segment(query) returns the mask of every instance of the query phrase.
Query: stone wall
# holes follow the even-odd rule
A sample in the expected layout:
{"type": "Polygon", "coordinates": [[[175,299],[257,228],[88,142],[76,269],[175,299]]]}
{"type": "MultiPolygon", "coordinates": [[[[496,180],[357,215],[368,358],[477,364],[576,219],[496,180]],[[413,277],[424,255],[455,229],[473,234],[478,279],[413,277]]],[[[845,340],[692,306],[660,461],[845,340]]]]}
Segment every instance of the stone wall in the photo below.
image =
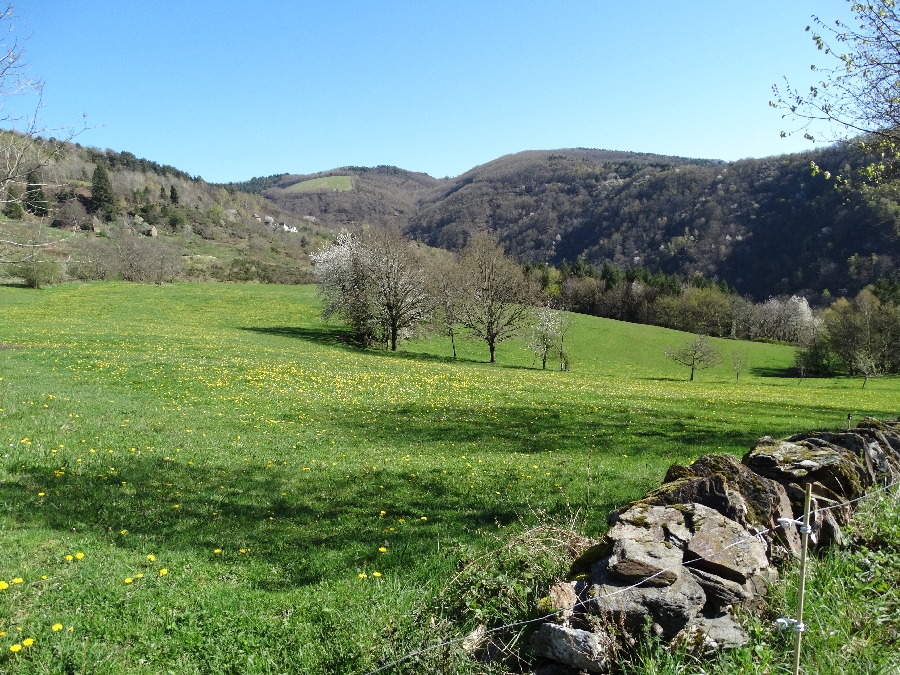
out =
{"type": "Polygon", "coordinates": [[[801,538],[795,525],[782,526],[778,519],[801,520],[806,484],[812,485],[812,510],[827,509],[814,514],[809,541],[812,548],[843,544],[842,528],[853,515],[853,503],[873,487],[900,483],[900,421],[883,421],[867,418],[854,429],[840,432],[807,432],[779,440],[763,436],[740,461],[730,455],[705,455],[688,466],[671,466],[661,487],[635,502],[608,515],[610,529],[603,539],[574,561],[568,581],[554,585],[546,601],[557,613],[555,620],[543,624],[531,637],[531,651],[545,661],[537,673],[607,672],[616,642],[604,626],[615,625],[637,639],[648,622],[659,637],[703,653],[745,645],[749,637],[732,615],[735,607],[757,607],[770,584],[778,579],[778,566],[801,554],[801,538]]]}

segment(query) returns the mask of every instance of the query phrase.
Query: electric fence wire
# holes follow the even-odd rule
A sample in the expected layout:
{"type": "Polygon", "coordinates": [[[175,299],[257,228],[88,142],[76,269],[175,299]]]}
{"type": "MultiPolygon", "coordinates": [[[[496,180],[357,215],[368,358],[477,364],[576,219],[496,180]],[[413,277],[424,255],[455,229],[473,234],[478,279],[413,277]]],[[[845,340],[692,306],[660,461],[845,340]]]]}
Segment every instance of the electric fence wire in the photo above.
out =
{"type": "MultiPolygon", "coordinates": [[[[480,633],[480,638],[490,634],[554,618],[564,611],[572,611],[577,608],[628,592],[665,573],[675,571],[677,567],[670,567],[659,571],[630,586],[624,587],[606,595],[593,597],[575,603],[571,608],[557,610],[540,617],[514,622],[486,630],[480,633]]],[[[470,636],[463,636],[423,648],[405,655],[374,670],[369,671],[364,675],[376,675],[420,655],[467,640],[470,636]]],[[[732,548],[756,540],[762,541],[763,536],[777,529],[783,529],[789,525],[798,524],[796,520],[786,520],[786,522],[771,528],[760,531],[750,537],[731,543],[708,557],[700,556],[688,561],[684,561],[678,567],[685,566],[704,560],[711,560],[732,548]]],[[[811,517],[818,513],[851,505],[880,493],[887,491],[895,485],[886,485],[871,491],[862,496],[849,501],[815,509],[810,512],[811,517]]]]}

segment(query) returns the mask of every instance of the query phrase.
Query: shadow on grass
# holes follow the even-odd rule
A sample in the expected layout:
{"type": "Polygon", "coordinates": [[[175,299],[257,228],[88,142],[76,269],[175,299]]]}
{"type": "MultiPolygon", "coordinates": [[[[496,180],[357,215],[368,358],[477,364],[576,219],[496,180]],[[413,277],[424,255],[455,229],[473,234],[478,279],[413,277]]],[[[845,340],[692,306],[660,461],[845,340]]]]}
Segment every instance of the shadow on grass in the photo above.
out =
{"type": "Polygon", "coordinates": [[[242,330],[277,336],[303,340],[317,344],[344,349],[350,351],[369,355],[373,357],[436,363],[467,363],[483,365],[493,365],[499,368],[517,370],[537,370],[541,369],[531,366],[527,366],[504,364],[489,364],[488,362],[469,358],[445,356],[421,352],[393,351],[382,349],[362,347],[356,339],[353,332],[343,328],[311,328],[284,326],[275,327],[241,327],[242,330]]]}
{"type": "Polygon", "coordinates": [[[749,370],[752,375],[759,377],[764,377],[790,379],[799,379],[799,373],[793,368],[755,367],[751,367],[749,370]]]}
{"type": "Polygon", "coordinates": [[[89,532],[108,537],[113,544],[132,552],[137,545],[149,552],[180,550],[213,559],[215,549],[222,549],[233,564],[248,566],[255,587],[270,590],[289,588],[369,569],[410,569],[434,553],[437,539],[443,547],[458,542],[476,543],[480,538],[478,528],[495,529],[498,522],[508,524],[517,519],[519,504],[495,499],[493,491],[475,496],[462,485],[447,485],[440,469],[414,476],[388,470],[361,474],[359,467],[317,469],[246,467],[232,473],[231,467],[195,465],[149,457],[133,458],[113,475],[94,466],[58,477],[49,467],[26,465],[18,470],[19,480],[0,483],[0,501],[14,505],[12,517],[21,524],[63,531],[89,532]],[[390,557],[377,551],[382,544],[389,548],[390,557]],[[26,485],[38,485],[43,497],[26,485]]]}

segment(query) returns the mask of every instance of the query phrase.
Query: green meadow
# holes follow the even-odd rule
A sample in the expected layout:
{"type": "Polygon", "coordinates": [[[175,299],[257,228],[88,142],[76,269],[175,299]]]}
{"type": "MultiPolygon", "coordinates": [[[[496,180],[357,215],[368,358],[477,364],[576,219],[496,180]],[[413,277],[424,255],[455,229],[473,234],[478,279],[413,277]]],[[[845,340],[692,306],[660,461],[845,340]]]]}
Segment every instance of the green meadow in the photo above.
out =
{"type": "Polygon", "coordinates": [[[404,344],[399,353],[356,349],[343,329],[320,321],[314,287],[183,284],[164,286],[74,283],[37,291],[0,286],[0,606],[0,673],[365,673],[437,638],[457,636],[436,600],[461,563],[496,548],[498,540],[540,522],[573,522],[591,536],[604,531],[606,512],[658,485],[671,462],[685,463],[709,451],[743,454],[758,437],[845,426],[847,414],[895,417],[900,413],[900,380],[847,378],[798,380],[786,375],[794,350],[778,345],[712,340],[724,355],[723,364],[688,381],[689,370],[665,359],[662,351],[688,337],[675,331],[576,315],[568,340],[573,356],[570,372],[542,371],[521,342],[502,343],[491,366],[484,344],[464,340],[454,362],[448,340],[425,337],[404,344]],[[729,353],[746,349],[749,363],[736,383],[729,353]]]}
{"type": "Polygon", "coordinates": [[[338,192],[352,191],[352,183],[351,176],[340,175],[342,176],[327,176],[299,182],[285,188],[284,192],[302,192],[322,190],[326,190],[338,192]]]}

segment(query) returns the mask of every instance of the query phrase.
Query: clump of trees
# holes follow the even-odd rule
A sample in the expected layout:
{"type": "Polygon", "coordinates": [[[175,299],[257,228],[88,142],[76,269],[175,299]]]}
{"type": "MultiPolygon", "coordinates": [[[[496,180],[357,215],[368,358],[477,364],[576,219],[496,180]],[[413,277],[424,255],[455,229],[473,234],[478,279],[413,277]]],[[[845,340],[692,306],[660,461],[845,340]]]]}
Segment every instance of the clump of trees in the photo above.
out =
{"type": "Polygon", "coordinates": [[[900,306],[890,292],[892,284],[882,284],[884,301],[878,294],[878,288],[862,290],[852,301],[844,298],[838,300],[821,314],[821,327],[806,340],[796,356],[796,366],[801,375],[828,375],[843,372],[864,377],[863,387],[870,378],[883,374],[900,374],[900,306]]]}
{"type": "Polygon", "coordinates": [[[450,339],[456,357],[456,336],[459,328],[485,343],[493,364],[497,345],[516,335],[532,321],[534,293],[520,266],[506,256],[497,241],[486,235],[476,235],[461,253],[455,256],[429,256],[395,229],[369,228],[359,235],[343,231],[334,242],[311,254],[323,304],[323,318],[338,318],[352,327],[360,343],[367,346],[378,344],[395,351],[400,341],[411,336],[416,328],[427,320],[433,320],[450,339]]]}

